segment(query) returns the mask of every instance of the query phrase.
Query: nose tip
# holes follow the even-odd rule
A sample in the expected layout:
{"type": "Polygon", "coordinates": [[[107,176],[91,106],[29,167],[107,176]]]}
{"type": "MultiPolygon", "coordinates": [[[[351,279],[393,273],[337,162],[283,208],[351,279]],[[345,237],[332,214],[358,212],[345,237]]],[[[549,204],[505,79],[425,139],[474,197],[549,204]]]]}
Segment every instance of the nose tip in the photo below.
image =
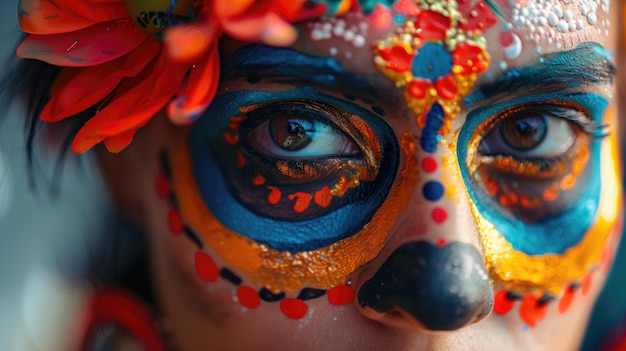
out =
{"type": "Polygon", "coordinates": [[[483,260],[477,249],[470,244],[455,242],[439,247],[424,241],[405,244],[398,248],[383,264],[373,277],[361,286],[358,296],[359,303],[366,315],[382,322],[389,321],[410,326],[418,325],[429,330],[438,331],[458,329],[486,317],[490,313],[493,303],[493,297],[483,260]]]}

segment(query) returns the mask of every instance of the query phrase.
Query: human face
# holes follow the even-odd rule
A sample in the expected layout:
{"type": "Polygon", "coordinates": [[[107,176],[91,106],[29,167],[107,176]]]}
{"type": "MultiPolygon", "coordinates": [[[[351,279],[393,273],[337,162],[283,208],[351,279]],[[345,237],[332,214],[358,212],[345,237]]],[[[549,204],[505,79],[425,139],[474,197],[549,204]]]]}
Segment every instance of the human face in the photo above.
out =
{"type": "Polygon", "coordinates": [[[166,127],[156,121],[138,142],[154,156],[142,172],[155,172],[158,191],[147,185],[144,199],[158,298],[172,328],[172,340],[182,351],[217,346],[226,349],[575,349],[580,341],[590,309],[602,285],[621,228],[615,104],[613,100],[613,36],[608,3],[585,1],[535,1],[468,4],[448,0],[429,3],[404,1],[381,4],[336,18],[302,24],[299,41],[289,49],[225,42],[221,84],[217,99],[192,128],[166,127]]]}

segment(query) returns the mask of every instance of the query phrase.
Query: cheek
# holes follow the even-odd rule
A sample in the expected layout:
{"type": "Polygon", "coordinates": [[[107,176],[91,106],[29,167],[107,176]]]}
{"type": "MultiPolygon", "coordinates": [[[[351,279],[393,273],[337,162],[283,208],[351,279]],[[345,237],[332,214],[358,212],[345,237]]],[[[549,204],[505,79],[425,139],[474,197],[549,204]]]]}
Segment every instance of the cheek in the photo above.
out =
{"type": "MultiPolygon", "coordinates": [[[[385,165],[384,156],[379,171],[381,179],[391,179],[387,196],[372,196],[384,200],[375,209],[366,225],[361,223],[357,232],[329,245],[300,251],[282,251],[262,239],[273,238],[285,243],[297,237],[297,231],[277,230],[280,226],[297,226],[304,222],[298,222],[298,199],[289,197],[289,192],[280,194],[277,200],[289,202],[290,221],[274,219],[267,213],[264,219],[265,227],[255,222],[259,218],[248,214],[249,209],[239,202],[241,196],[251,195],[227,184],[239,181],[236,177],[253,173],[249,187],[267,189],[267,194],[262,195],[260,208],[265,211],[276,209],[272,204],[263,202],[271,198],[277,186],[269,187],[270,175],[264,175],[265,182],[255,183],[255,173],[240,171],[236,158],[218,160],[209,156],[231,152],[236,156],[241,136],[229,118],[226,129],[228,136],[221,132],[219,126],[206,126],[201,119],[189,135],[189,142],[178,144],[161,152],[159,157],[160,171],[157,176],[155,186],[157,197],[167,206],[166,215],[168,241],[173,242],[170,251],[174,253],[176,264],[189,281],[195,282],[194,290],[220,291],[242,310],[253,310],[265,305],[292,319],[301,319],[309,315],[310,306],[338,306],[350,304],[356,297],[348,277],[360,267],[375,258],[382,249],[388,231],[393,225],[399,211],[405,207],[414,184],[413,178],[416,173],[415,146],[408,133],[399,141],[381,138],[378,154],[395,154],[402,151],[403,157],[389,157],[393,162],[402,159],[399,165],[385,165]],[[207,136],[196,130],[218,131],[215,135],[207,136]],[[208,153],[201,153],[199,145],[208,145],[208,153]],[[235,169],[230,173],[224,169],[230,167],[230,161],[235,169]],[[216,140],[225,140],[223,144],[210,144],[216,140]],[[393,170],[399,166],[398,177],[393,170]],[[232,229],[234,222],[238,230],[232,229]],[[239,197],[232,196],[239,191],[239,197]]],[[[352,191],[366,191],[364,185],[348,189],[341,194],[345,199],[350,197],[352,191]]],[[[349,223],[362,214],[356,213],[341,220],[349,223]]],[[[326,228],[308,228],[312,236],[326,228]]],[[[367,128],[361,134],[369,134],[366,123],[356,124],[358,128],[367,128]]],[[[342,231],[340,223],[335,223],[330,227],[337,231],[342,231]]],[[[311,209],[320,205],[311,201],[311,209]]],[[[379,182],[378,189],[388,186],[379,182]]]]}
{"type": "MultiPolygon", "coordinates": [[[[531,326],[536,325],[546,314],[550,307],[563,313],[569,310],[570,305],[589,295],[593,285],[603,281],[609,268],[622,228],[621,190],[618,159],[617,137],[614,133],[597,144],[597,149],[591,148],[591,156],[587,166],[593,173],[591,182],[598,181],[598,193],[584,195],[598,199],[592,211],[559,227],[560,229],[568,232],[558,236],[559,230],[552,230],[539,241],[532,241],[532,234],[525,237],[527,249],[537,251],[532,255],[520,250],[514,249],[515,241],[502,234],[503,230],[502,223],[489,222],[484,215],[485,211],[479,211],[475,205],[472,210],[480,232],[485,253],[486,265],[499,290],[496,292],[494,312],[505,315],[517,306],[522,320],[531,326]],[[579,240],[562,248],[562,242],[569,232],[580,231],[579,240]],[[542,254],[546,247],[555,247],[542,254]]],[[[606,119],[612,126],[615,121],[610,107],[606,119]]],[[[593,201],[583,199],[577,201],[593,203],[593,201]]],[[[550,221],[548,217],[543,223],[550,221]]]]}

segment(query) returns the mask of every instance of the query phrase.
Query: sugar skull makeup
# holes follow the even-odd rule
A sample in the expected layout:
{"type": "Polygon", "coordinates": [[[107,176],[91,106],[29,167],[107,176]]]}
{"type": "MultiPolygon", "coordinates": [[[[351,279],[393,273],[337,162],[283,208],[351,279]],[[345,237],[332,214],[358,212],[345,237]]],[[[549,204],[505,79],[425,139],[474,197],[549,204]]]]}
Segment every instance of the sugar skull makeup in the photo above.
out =
{"type": "MultiPolygon", "coordinates": [[[[303,34],[316,47],[339,35],[354,50],[369,50],[379,76],[362,78],[346,62],[360,66],[351,50],[343,53],[333,46],[325,56],[306,44],[298,50],[252,45],[238,49],[221,64],[223,88],[205,114],[190,130],[188,143],[166,152],[172,171],[172,204],[179,211],[186,230],[201,251],[205,242],[226,264],[233,285],[250,284],[265,301],[284,299],[294,293],[301,302],[343,288],[351,290],[349,276],[394,245],[398,216],[416,202],[426,232],[452,230],[460,223],[457,206],[467,202],[481,248],[445,236],[406,241],[356,293],[361,307],[386,314],[416,286],[399,284],[396,290],[383,287],[394,281],[443,282],[430,293],[447,290],[452,281],[474,287],[475,302],[449,297],[443,306],[434,301],[440,320],[430,319],[432,312],[410,312],[430,329],[456,329],[489,313],[493,293],[496,313],[508,313],[520,299],[520,316],[527,325],[535,326],[547,302],[559,300],[562,307],[571,302],[573,294],[596,269],[616,221],[620,197],[608,189],[616,187],[617,172],[609,159],[615,144],[606,125],[610,97],[603,93],[611,84],[614,71],[609,53],[596,43],[586,42],[561,53],[539,55],[531,64],[517,65],[519,46],[542,42],[531,35],[520,39],[527,29],[514,14],[513,22],[505,22],[516,9],[491,3],[398,1],[387,6],[362,6],[363,13],[348,11],[346,23],[335,19],[312,23],[303,34]],[[397,273],[399,267],[412,267],[413,256],[423,256],[433,268],[452,253],[472,258],[472,279],[465,281],[452,272],[416,276],[397,273]],[[380,85],[394,85],[403,105],[390,107],[388,96],[380,96],[380,85]],[[500,37],[498,66],[493,68],[487,37],[500,37]],[[395,122],[393,114],[404,110],[412,114],[413,126],[395,122]],[[367,47],[356,38],[388,28],[367,47]],[[494,80],[494,71],[509,69],[494,80]],[[394,21],[381,21],[383,14],[389,14],[394,21]],[[421,199],[410,201],[417,193],[421,199]]],[[[221,273],[207,254],[195,255],[197,273],[205,278],[208,264],[212,281],[221,273]]],[[[342,4],[334,4],[329,11],[346,11],[342,4]]],[[[551,43],[564,39],[561,35],[553,34],[551,43]]],[[[286,315],[301,319],[305,311],[286,315]]],[[[420,305],[400,307],[421,311],[420,305]]]]}

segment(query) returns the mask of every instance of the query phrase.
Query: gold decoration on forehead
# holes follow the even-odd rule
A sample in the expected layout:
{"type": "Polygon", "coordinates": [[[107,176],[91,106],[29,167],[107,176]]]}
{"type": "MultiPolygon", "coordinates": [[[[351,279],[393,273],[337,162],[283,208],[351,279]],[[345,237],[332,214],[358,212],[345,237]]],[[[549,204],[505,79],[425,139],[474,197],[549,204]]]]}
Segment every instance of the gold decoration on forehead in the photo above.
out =
{"type": "Polygon", "coordinates": [[[481,1],[471,6],[471,0],[437,0],[433,1],[415,0],[419,10],[407,17],[406,23],[394,33],[376,43],[374,47],[374,59],[376,67],[398,87],[404,89],[404,95],[407,105],[416,115],[418,124],[422,130],[420,145],[424,150],[431,153],[435,151],[438,140],[450,131],[450,121],[459,113],[459,100],[470,92],[479,74],[485,72],[489,65],[489,56],[485,50],[486,42],[482,32],[497,22],[488,5],[481,1]]]}

